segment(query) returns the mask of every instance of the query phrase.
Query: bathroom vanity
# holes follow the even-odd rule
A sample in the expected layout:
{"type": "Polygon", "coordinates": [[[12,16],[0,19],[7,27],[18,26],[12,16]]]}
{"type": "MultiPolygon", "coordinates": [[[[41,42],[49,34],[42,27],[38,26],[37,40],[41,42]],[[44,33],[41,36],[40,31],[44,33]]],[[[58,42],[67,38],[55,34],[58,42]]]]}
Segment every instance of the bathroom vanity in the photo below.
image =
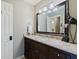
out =
{"type": "Polygon", "coordinates": [[[50,38],[42,36],[34,35],[26,35],[25,33],[24,38],[24,46],[25,44],[24,48],[25,50],[24,54],[25,58],[30,59],[77,59],[77,45],[75,44],[73,44],[65,42],[62,41],[54,38],[50,38]]]}
{"type": "Polygon", "coordinates": [[[69,37],[69,21],[68,16],[69,18],[68,0],[60,0],[62,1],[56,0],[58,1],[51,2],[51,3],[46,5],[42,8],[37,11],[36,16],[36,22],[35,20],[36,24],[36,29],[35,33],[39,33],[47,35],[45,34],[49,34],[53,36],[53,34],[58,35],[63,36],[65,37],[63,41],[61,41],[63,40],[57,37],[53,38],[55,37],[47,37],[40,35],[42,36],[38,35],[30,35],[24,34],[24,46],[25,44],[24,48],[25,50],[24,54],[27,59],[77,59],[77,45],[75,44],[68,43],[70,38],[69,37]],[[67,42],[64,42],[65,41],[67,42]]]}

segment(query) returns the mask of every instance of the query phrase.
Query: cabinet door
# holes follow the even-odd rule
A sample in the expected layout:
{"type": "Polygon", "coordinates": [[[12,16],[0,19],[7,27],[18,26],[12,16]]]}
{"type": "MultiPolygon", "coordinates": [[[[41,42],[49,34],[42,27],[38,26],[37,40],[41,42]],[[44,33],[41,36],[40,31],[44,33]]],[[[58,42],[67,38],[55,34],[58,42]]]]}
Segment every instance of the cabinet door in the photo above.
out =
{"type": "Polygon", "coordinates": [[[40,43],[27,38],[26,37],[24,43],[25,41],[25,52],[24,53],[26,54],[24,54],[27,59],[70,59],[70,53],[69,55],[66,53],[61,51],[61,50],[51,47],[48,46],[40,43]]]}
{"type": "Polygon", "coordinates": [[[57,49],[54,48],[50,48],[49,51],[49,59],[67,59],[67,58],[66,54],[62,52],[57,49]]]}
{"type": "Polygon", "coordinates": [[[29,50],[29,58],[27,59],[38,59],[38,51],[36,50],[29,50]]]}
{"type": "Polygon", "coordinates": [[[25,58],[30,59],[33,54],[32,52],[31,45],[31,39],[25,37],[24,40],[25,38],[24,43],[25,43],[24,45],[25,51],[24,49],[24,54],[25,58]]]}
{"type": "Polygon", "coordinates": [[[28,38],[24,38],[24,56],[28,58],[29,54],[29,42],[28,38]]]}
{"type": "Polygon", "coordinates": [[[57,55],[59,59],[67,59],[67,55],[61,52],[60,51],[57,55]]]}
{"type": "Polygon", "coordinates": [[[48,52],[48,48],[44,45],[40,43],[32,41],[32,46],[31,44],[32,48],[32,52],[33,50],[35,55],[36,53],[35,57],[36,55],[36,59],[48,59],[48,54],[47,56],[48,52]]]}
{"type": "Polygon", "coordinates": [[[52,49],[49,48],[49,59],[57,59],[59,57],[57,56],[58,52],[56,50],[52,49]]]}

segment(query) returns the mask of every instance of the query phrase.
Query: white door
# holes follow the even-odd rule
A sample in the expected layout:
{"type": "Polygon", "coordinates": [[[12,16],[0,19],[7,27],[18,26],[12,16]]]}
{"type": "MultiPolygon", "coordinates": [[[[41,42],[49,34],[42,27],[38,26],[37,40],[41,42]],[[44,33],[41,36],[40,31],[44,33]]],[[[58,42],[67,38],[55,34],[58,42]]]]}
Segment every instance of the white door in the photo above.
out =
{"type": "Polygon", "coordinates": [[[0,59],[13,59],[13,42],[12,38],[13,34],[13,8],[12,4],[10,4],[6,2],[2,1],[1,4],[1,36],[2,34],[1,39],[1,53],[2,57],[1,55],[2,58],[0,59]]]}

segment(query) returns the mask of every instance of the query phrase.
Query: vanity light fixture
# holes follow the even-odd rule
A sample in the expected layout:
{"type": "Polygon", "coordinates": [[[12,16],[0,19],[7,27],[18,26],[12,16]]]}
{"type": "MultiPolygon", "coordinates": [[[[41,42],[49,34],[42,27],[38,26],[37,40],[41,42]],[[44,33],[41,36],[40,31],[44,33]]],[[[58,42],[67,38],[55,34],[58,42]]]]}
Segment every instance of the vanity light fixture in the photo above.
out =
{"type": "Polygon", "coordinates": [[[47,13],[51,13],[53,11],[49,10],[48,9],[47,13]]]}
{"type": "Polygon", "coordinates": [[[47,7],[44,7],[43,11],[47,11],[47,7]]]}
{"type": "Polygon", "coordinates": [[[54,4],[52,2],[49,6],[49,9],[53,9],[54,8],[54,4]]]}

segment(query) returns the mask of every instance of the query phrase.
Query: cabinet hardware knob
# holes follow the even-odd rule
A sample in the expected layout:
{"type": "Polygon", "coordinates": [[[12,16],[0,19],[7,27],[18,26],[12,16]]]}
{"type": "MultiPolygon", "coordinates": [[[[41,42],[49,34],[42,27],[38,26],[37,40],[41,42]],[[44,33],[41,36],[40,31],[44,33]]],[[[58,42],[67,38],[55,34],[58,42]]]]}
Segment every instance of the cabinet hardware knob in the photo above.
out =
{"type": "Polygon", "coordinates": [[[59,56],[60,56],[60,54],[56,55],[59,56]]]}

